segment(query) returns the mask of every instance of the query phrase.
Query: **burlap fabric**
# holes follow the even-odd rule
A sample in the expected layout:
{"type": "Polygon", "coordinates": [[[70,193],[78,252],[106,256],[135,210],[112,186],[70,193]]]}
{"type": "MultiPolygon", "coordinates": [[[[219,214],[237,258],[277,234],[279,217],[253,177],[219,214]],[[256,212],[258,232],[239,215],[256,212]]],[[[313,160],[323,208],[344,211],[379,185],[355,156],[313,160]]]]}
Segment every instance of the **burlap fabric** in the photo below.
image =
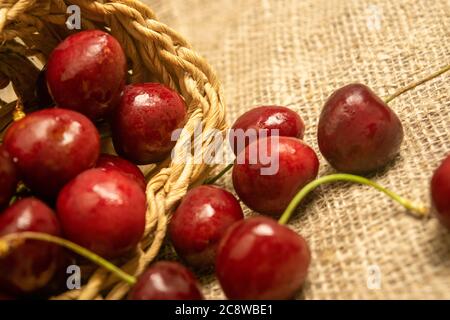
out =
{"type": "MultiPolygon", "coordinates": [[[[297,110],[307,124],[305,141],[317,151],[316,130],[319,113],[326,98],[337,88],[351,82],[361,82],[371,86],[381,97],[391,94],[401,87],[434,72],[450,62],[450,2],[446,0],[428,1],[401,0],[397,1],[259,0],[147,0],[162,20],[186,36],[217,70],[224,87],[229,121],[253,106],[264,104],[281,104],[297,110]]],[[[316,299],[450,299],[450,234],[438,225],[436,220],[421,221],[406,215],[404,209],[370,188],[347,184],[336,184],[319,189],[308,204],[302,207],[289,225],[310,242],[313,258],[308,280],[299,298],[316,299]]],[[[390,167],[374,176],[376,181],[416,201],[429,202],[429,181],[433,170],[450,150],[450,116],[449,73],[393,100],[390,105],[399,115],[406,131],[400,157],[390,167]]],[[[223,293],[212,275],[201,277],[207,298],[223,298],[223,293]]],[[[322,157],[320,175],[334,172],[322,157]]],[[[220,183],[232,191],[229,174],[220,183]]]]}

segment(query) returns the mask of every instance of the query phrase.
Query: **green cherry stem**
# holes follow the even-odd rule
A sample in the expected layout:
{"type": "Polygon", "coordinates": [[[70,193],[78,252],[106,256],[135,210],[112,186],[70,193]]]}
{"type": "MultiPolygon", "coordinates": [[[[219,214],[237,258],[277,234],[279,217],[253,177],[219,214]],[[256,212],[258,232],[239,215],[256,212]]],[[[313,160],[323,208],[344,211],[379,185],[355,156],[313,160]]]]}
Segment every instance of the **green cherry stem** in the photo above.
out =
{"type": "Polygon", "coordinates": [[[7,255],[10,251],[21,244],[26,240],[34,240],[43,241],[56,244],[68,249],[88,259],[116,275],[117,277],[131,285],[136,283],[136,278],[126,273],[116,266],[98,255],[68,240],[44,233],[34,232],[21,232],[19,233],[14,233],[8,234],[0,238],[0,257],[7,255]]]}
{"type": "Polygon", "coordinates": [[[205,180],[204,184],[207,185],[213,184],[218,180],[233,167],[234,163],[232,163],[228,165],[216,175],[212,177],[205,180]]]}
{"type": "Polygon", "coordinates": [[[280,218],[279,223],[284,225],[288,222],[295,210],[301,202],[308,194],[319,186],[328,183],[346,181],[370,186],[382,192],[400,204],[411,212],[415,217],[426,217],[428,214],[428,210],[423,206],[414,204],[410,201],[404,198],[380,185],[366,178],[349,174],[334,174],[325,176],[313,181],[300,190],[292,200],[280,218]]]}
{"type": "MultiPolygon", "coordinates": [[[[450,70],[450,64],[424,78],[410,84],[404,87],[399,89],[398,91],[384,99],[385,104],[390,102],[401,95],[415,88],[420,85],[429,81],[441,75],[450,70]]],[[[205,180],[204,184],[214,184],[218,180],[233,167],[233,164],[230,164],[227,166],[215,176],[205,180]]]]}
{"type": "Polygon", "coordinates": [[[436,72],[426,77],[400,89],[398,91],[391,95],[386,98],[385,98],[384,102],[387,103],[391,102],[392,100],[406,92],[413,89],[422,84],[437,77],[446,72],[450,70],[450,64],[449,64],[436,72]]]}

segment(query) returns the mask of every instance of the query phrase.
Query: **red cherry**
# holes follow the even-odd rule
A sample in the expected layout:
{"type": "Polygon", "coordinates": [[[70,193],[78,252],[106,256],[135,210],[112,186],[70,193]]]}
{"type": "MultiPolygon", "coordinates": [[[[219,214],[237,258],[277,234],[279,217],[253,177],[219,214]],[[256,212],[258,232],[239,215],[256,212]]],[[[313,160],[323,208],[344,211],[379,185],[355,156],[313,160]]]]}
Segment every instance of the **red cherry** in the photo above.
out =
{"type": "MultiPolygon", "coordinates": [[[[8,292],[13,292],[14,294],[27,293],[34,291],[45,286],[51,279],[56,270],[61,251],[58,246],[44,242],[31,240],[26,240],[25,243],[14,249],[5,258],[0,258],[0,287],[8,292]]],[[[26,198],[16,202],[10,207],[6,209],[0,217],[0,237],[13,233],[29,231],[40,232],[58,236],[60,235],[60,227],[53,211],[42,202],[33,198],[26,198]]]]}
{"type": "Polygon", "coordinates": [[[431,194],[434,211],[437,217],[442,224],[450,230],[450,154],[442,163],[434,173],[431,183],[431,194]]]}
{"type": "Polygon", "coordinates": [[[166,158],[174,146],[177,141],[172,141],[172,133],[177,129],[181,129],[185,123],[186,115],[186,106],[179,94],[161,84],[155,83],[146,83],[142,84],[133,84],[126,87],[120,104],[114,115],[112,126],[114,147],[119,155],[137,164],[146,164],[158,162],[166,158]]]}
{"type": "Polygon", "coordinates": [[[214,264],[217,246],[221,238],[227,229],[234,223],[244,218],[242,210],[239,203],[233,195],[227,191],[217,187],[204,185],[194,188],[188,192],[172,217],[169,227],[169,234],[173,245],[179,255],[190,264],[197,267],[206,267],[214,264]]]}
{"type": "Polygon", "coordinates": [[[364,174],[381,168],[388,164],[398,154],[403,138],[403,127],[397,115],[378,97],[367,87],[361,84],[350,84],[334,92],[327,101],[322,111],[318,127],[318,140],[321,153],[334,168],[340,171],[357,174],[364,174]]]}
{"type": "Polygon", "coordinates": [[[250,208],[262,214],[275,215],[280,215],[286,208],[291,200],[300,189],[317,177],[319,166],[319,161],[314,151],[300,140],[289,137],[270,137],[266,139],[259,139],[248,146],[243,152],[245,159],[245,163],[240,163],[239,155],[235,162],[232,175],[234,187],[240,199],[250,208]],[[261,169],[270,167],[277,168],[274,164],[264,164],[259,156],[253,160],[252,150],[260,150],[267,146],[267,157],[269,158],[278,155],[278,171],[262,175],[261,169]],[[275,138],[279,139],[278,144],[275,138]]]}
{"type": "MultiPolygon", "coordinates": [[[[278,135],[298,138],[303,139],[305,128],[302,118],[295,112],[287,107],[279,106],[259,106],[241,115],[235,122],[232,128],[234,130],[241,129],[245,132],[250,129],[256,129],[256,137],[259,137],[259,130],[264,129],[268,129],[267,136],[271,135],[271,130],[277,129],[279,130],[278,135]]],[[[237,156],[249,143],[247,138],[244,146],[239,147],[237,138],[235,136],[233,144],[234,148],[234,152],[237,156]]]]}
{"type": "Polygon", "coordinates": [[[203,300],[203,296],[199,288],[197,281],[194,276],[190,271],[180,264],[173,262],[161,261],[163,262],[157,262],[141,275],[130,293],[129,300],[203,300]]]}
{"type": "Polygon", "coordinates": [[[79,32],[68,37],[55,48],[49,57],[46,76],[49,89],[57,105],[69,109],[75,110],[84,114],[94,120],[105,117],[119,102],[121,93],[125,84],[127,64],[125,55],[118,41],[110,35],[100,30],[89,30],[79,32]]]}
{"type": "Polygon", "coordinates": [[[124,254],[136,247],[143,235],[145,226],[146,200],[145,195],[140,186],[133,180],[114,170],[106,171],[99,169],[91,169],[80,174],[62,189],[57,200],[57,214],[66,238],[104,257],[114,258],[124,254]]]}
{"type": "Polygon", "coordinates": [[[46,109],[29,114],[24,118],[14,123],[8,130],[4,139],[4,145],[13,160],[25,184],[38,194],[47,197],[55,196],[62,187],[79,173],[94,166],[99,155],[100,149],[100,139],[96,127],[84,116],[76,112],[64,109],[55,108],[53,109],[46,109]]]}
{"type": "Polygon", "coordinates": [[[120,172],[130,178],[134,180],[142,189],[145,193],[146,187],[146,181],[144,176],[141,170],[137,166],[130,162],[126,160],[119,157],[107,154],[101,154],[97,162],[96,167],[105,170],[103,171],[116,170],[120,172]]]}
{"type": "Polygon", "coordinates": [[[13,162],[9,155],[6,151],[3,146],[0,145],[0,209],[6,206],[9,202],[15,191],[18,180],[17,177],[17,173],[13,162]]]}
{"type": "Polygon", "coordinates": [[[272,300],[293,298],[296,293],[304,283],[310,262],[310,252],[306,240],[290,229],[279,224],[274,220],[264,217],[255,217],[234,224],[227,232],[219,244],[216,263],[216,274],[226,295],[230,299],[272,300]]]}
{"type": "Polygon", "coordinates": [[[0,293],[0,301],[15,300],[13,297],[2,293],[0,293]]]}

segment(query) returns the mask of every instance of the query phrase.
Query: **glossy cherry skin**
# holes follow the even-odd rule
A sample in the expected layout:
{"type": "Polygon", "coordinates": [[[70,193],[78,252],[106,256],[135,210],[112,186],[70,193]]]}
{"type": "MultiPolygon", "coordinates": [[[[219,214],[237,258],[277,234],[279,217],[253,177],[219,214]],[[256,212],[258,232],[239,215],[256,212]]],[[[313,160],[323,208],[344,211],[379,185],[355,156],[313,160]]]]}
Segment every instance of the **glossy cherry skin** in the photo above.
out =
{"type": "Polygon", "coordinates": [[[142,189],[145,193],[146,187],[146,182],[145,177],[140,169],[134,164],[124,159],[117,156],[106,154],[101,154],[97,162],[96,167],[106,171],[114,170],[120,172],[130,178],[134,180],[142,189]]]}
{"type": "Polygon", "coordinates": [[[1,144],[0,147],[0,210],[8,204],[16,189],[17,183],[18,181],[17,176],[17,172],[13,162],[10,156],[1,144]]]}
{"type": "Polygon", "coordinates": [[[325,104],[320,117],[318,128],[318,140],[320,151],[327,160],[336,170],[348,173],[359,174],[365,174],[383,168],[398,154],[404,135],[401,121],[391,108],[367,87],[361,84],[350,84],[334,92],[325,104]]]}
{"type": "Polygon", "coordinates": [[[203,185],[190,190],[183,199],[173,216],[169,225],[169,235],[173,245],[179,256],[191,265],[197,267],[204,267],[213,266],[215,261],[216,251],[218,243],[227,229],[234,223],[244,218],[242,210],[240,205],[236,198],[229,192],[216,186],[211,186],[203,185]]]}
{"type": "Polygon", "coordinates": [[[70,180],[83,171],[95,166],[100,152],[100,138],[97,130],[90,120],[81,114],[67,109],[54,108],[37,111],[14,123],[8,130],[4,139],[4,145],[14,161],[20,176],[28,187],[41,196],[48,197],[56,196],[60,189],[70,180]]]}
{"type": "MultiPolygon", "coordinates": [[[[44,287],[51,279],[57,268],[61,251],[60,247],[46,242],[30,240],[26,240],[25,242],[13,250],[5,257],[0,259],[0,288],[8,293],[19,294],[28,293],[44,287]]],[[[16,202],[0,215],[0,237],[8,234],[29,231],[45,233],[56,236],[60,236],[60,229],[59,224],[52,210],[39,200],[32,198],[26,198],[16,202]]]]}
{"type": "Polygon", "coordinates": [[[146,164],[158,162],[166,158],[175,145],[176,141],[172,141],[172,134],[175,130],[180,129],[184,126],[186,119],[186,106],[183,100],[179,94],[161,84],[155,83],[131,84],[125,88],[121,102],[115,113],[112,124],[113,140],[116,151],[119,155],[137,164],[146,164]]]}
{"type": "Polygon", "coordinates": [[[314,151],[300,140],[295,138],[287,137],[274,137],[272,136],[266,139],[259,139],[248,146],[242,153],[244,157],[245,161],[240,161],[240,155],[236,160],[233,169],[232,177],[235,190],[242,201],[250,208],[259,213],[270,215],[281,215],[297,192],[308,183],[317,177],[319,166],[319,161],[314,151]],[[260,150],[267,145],[267,153],[268,157],[274,157],[278,154],[278,169],[272,173],[263,175],[261,169],[272,166],[276,170],[276,165],[266,164],[261,161],[261,157],[252,160],[252,150],[260,150]],[[275,138],[279,139],[278,144],[275,138]]]}
{"type": "Polygon", "coordinates": [[[442,163],[434,173],[431,182],[431,195],[434,212],[439,220],[446,228],[450,229],[450,154],[442,163]]]}
{"type": "Polygon", "coordinates": [[[119,102],[121,93],[125,84],[127,68],[126,58],[122,48],[117,40],[109,34],[99,30],[88,30],[79,32],[66,38],[53,50],[48,60],[46,76],[51,95],[58,106],[78,111],[94,120],[106,117],[119,102]]]}
{"type": "Polygon", "coordinates": [[[68,239],[106,258],[113,258],[123,255],[135,247],[143,236],[145,225],[146,201],[145,195],[142,189],[134,180],[127,177],[121,173],[113,170],[107,171],[100,169],[91,169],[80,174],[62,189],[57,200],[57,213],[63,232],[68,239]]]}
{"type": "Polygon", "coordinates": [[[219,245],[216,262],[216,274],[222,288],[229,299],[250,300],[276,300],[293,298],[305,281],[310,263],[310,251],[307,243],[304,238],[287,227],[280,225],[276,221],[266,217],[254,217],[234,224],[227,232],[219,245]]]}
{"type": "MultiPolygon", "coordinates": [[[[301,117],[295,112],[287,107],[279,106],[259,106],[241,115],[235,122],[232,127],[233,131],[241,129],[245,132],[250,129],[256,130],[256,138],[259,138],[259,130],[263,129],[267,129],[267,136],[272,135],[272,130],[279,130],[277,135],[282,136],[293,137],[303,139],[305,129],[305,125],[301,117]]],[[[234,152],[237,156],[249,143],[249,141],[246,137],[245,145],[239,146],[236,136],[233,135],[233,141],[230,141],[232,144],[234,152]]]]}
{"type": "Polygon", "coordinates": [[[178,263],[165,261],[161,261],[154,264],[150,267],[139,277],[137,282],[130,293],[129,298],[131,300],[203,300],[203,296],[199,288],[197,281],[192,273],[182,265],[178,263]]]}

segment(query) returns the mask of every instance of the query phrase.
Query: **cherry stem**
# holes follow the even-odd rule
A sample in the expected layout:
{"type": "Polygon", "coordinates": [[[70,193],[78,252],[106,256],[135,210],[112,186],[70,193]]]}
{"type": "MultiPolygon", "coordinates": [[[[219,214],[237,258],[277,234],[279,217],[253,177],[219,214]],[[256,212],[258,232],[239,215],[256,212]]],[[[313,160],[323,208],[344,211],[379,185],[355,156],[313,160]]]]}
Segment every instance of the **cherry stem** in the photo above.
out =
{"type": "Polygon", "coordinates": [[[400,204],[411,212],[416,217],[420,217],[420,218],[428,216],[428,210],[423,206],[414,204],[410,201],[374,182],[368,179],[359,176],[348,174],[334,174],[322,177],[313,181],[300,190],[292,200],[280,218],[279,223],[284,225],[288,222],[295,210],[301,202],[308,194],[319,186],[327,183],[344,181],[357,183],[370,186],[382,192],[400,204]]]}
{"type": "Polygon", "coordinates": [[[221,171],[216,175],[213,177],[209,178],[205,180],[204,184],[208,185],[213,184],[218,180],[233,167],[234,164],[232,163],[228,165],[221,171]]]}
{"type": "Polygon", "coordinates": [[[406,92],[413,89],[418,86],[441,75],[442,74],[450,70],[450,65],[448,65],[443,68],[432,74],[407,86],[400,89],[392,95],[385,98],[384,102],[387,103],[391,102],[392,100],[406,92]]]}
{"type": "MultiPolygon", "coordinates": [[[[393,100],[404,93],[411,90],[424,83],[437,77],[450,70],[450,65],[448,65],[443,68],[432,74],[422,79],[412,83],[411,84],[400,89],[398,91],[384,99],[384,102],[387,103],[391,102],[393,100]]],[[[207,179],[205,180],[204,184],[213,184],[218,180],[233,167],[233,164],[230,164],[226,167],[215,176],[207,179]]]]}
{"type": "Polygon", "coordinates": [[[90,260],[98,265],[115,274],[119,278],[131,285],[134,285],[137,281],[135,277],[128,274],[110,262],[89,250],[78,245],[68,240],[44,233],[34,232],[22,232],[18,233],[14,233],[8,234],[0,238],[0,258],[7,255],[11,250],[23,243],[26,239],[33,240],[43,241],[56,244],[68,249],[90,260]]]}

